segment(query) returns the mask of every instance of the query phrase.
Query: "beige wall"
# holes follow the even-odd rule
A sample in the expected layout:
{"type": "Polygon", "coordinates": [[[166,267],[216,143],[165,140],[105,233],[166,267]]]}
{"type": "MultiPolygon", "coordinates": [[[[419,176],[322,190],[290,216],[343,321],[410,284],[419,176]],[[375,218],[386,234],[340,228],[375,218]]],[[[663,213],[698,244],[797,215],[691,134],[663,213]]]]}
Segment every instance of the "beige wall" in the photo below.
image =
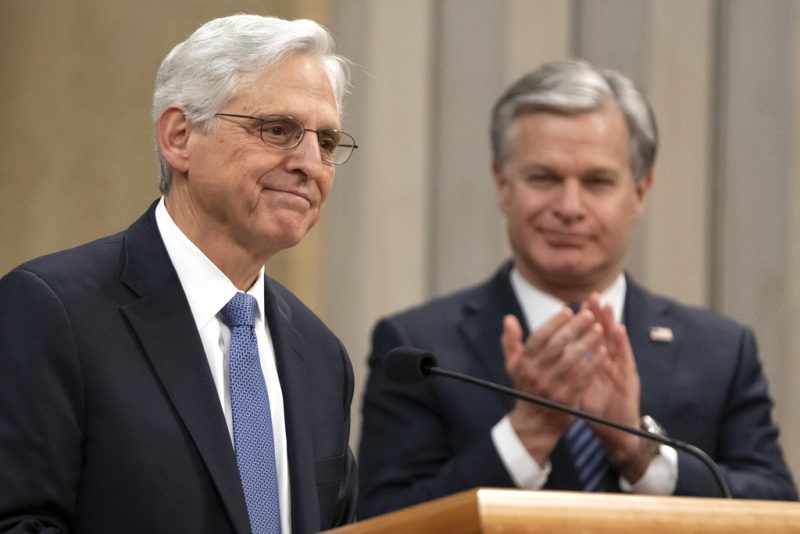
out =
{"type": "Polygon", "coordinates": [[[654,189],[627,262],[632,274],[647,286],[688,303],[708,307],[752,326],[758,337],[789,464],[800,472],[800,430],[790,417],[800,409],[800,342],[795,325],[800,319],[798,206],[797,161],[800,13],[796,0],[753,2],[746,0],[491,0],[387,1],[347,0],[336,2],[330,20],[345,52],[359,62],[350,119],[365,145],[336,187],[326,223],[330,234],[324,241],[326,318],[350,349],[360,381],[364,379],[369,328],[377,317],[463,285],[484,279],[507,254],[502,226],[491,190],[487,133],[489,108],[505,84],[544,60],[575,55],[627,72],[649,95],[660,121],[661,144],[654,189]]]}
{"type": "MultiPolygon", "coordinates": [[[[136,0],[0,0],[0,274],[29,258],[123,229],[158,195],[149,108],[155,71],[166,52],[206,19],[239,11],[314,18],[334,29],[342,52],[355,61],[353,88],[344,121],[361,146],[354,158],[340,170],[323,220],[300,247],[276,257],[267,268],[298,293],[338,332],[351,352],[359,387],[364,379],[369,330],[376,317],[486,277],[506,255],[502,221],[495,208],[489,173],[488,110],[502,88],[520,74],[547,59],[575,54],[629,73],[650,96],[660,120],[662,140],[655,188],[627,264],[638,279],[657,290],[690,303],[711,307],[755,327],[771,384],[788,459],[795,472],[800,472],[800,432],[790,416],[800,410],[800,339],[793,326],[800,321],[800,199],[796,150],[800,120],[800,5],[794,0],[438,0],[308,0],[304,1],[136,0]]],[[[354,445],[358,437],[359,398],[354,405],[354,445]]]]}
{"type": "MultiPolygon", "coordinates": [[[[269,14],[290,18],[312,17],[325,24],[329,4],[322,0],[291,1],[147,0],[1,0],[0,5],[0,130],[0,274],[27,259],[125,229],[159,194],[153,130],[149,119],[154,77],[160,63],[168,51],[206,20],[238,12],[269,14]]],[[[298,288],[301,295],[316,305],[319,291],[316,273],[318,232],[312,232],[308,243],[276,259],[273,269],[286,272],[283,278],[298,288]]]]}

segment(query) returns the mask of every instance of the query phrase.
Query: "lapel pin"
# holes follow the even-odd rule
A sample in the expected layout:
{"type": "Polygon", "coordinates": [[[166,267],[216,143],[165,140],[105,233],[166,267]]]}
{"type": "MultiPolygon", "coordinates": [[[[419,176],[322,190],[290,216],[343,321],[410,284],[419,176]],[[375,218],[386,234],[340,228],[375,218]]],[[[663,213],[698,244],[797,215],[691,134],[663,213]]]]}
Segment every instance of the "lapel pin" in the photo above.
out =
{"type": "Polygon", "coordinates": [[[669,343],[673,341],[673,333],[671,328],[658,326],[651,327],[649,332],[651,340],[655,342],[664,343],[669,343]]]}

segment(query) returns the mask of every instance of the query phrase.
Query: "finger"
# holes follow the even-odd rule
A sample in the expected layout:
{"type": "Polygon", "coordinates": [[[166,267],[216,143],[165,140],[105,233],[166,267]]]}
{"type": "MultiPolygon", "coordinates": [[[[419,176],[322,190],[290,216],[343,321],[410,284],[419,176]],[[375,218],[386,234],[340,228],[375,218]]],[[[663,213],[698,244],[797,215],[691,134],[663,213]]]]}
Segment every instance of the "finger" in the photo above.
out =
{"type": "Polygon", "coordinates": [[[614,327],[610,337],[613,344],[615,352],[612,356],[623,363],[628,368],[635,368],[635,362],[632,349],[625,326],[617,323],[614,327]]]}
{"type": "Polygon", "coordinates": [[[578,338],[568,344],[564,351],[564,362],[576,361],[583,359],[592,359],[594,351],[604,342],[604,330],[601,323],[593,322],[580,334],[578,338]]]}
{"type": "Polygon", "coordinates": [[[597,319],[602,325],[607,334],[611,332],[613,327],[616,323],[614,319],[613,308],[609,305],[602,305],[600,301],[600,297],[598,293],[592,293],[587,302],[589,308],[595,315],[597,319]]]}
{"type": "Polygon", "coordinates": [[[574,407],[579,407],[593,384],[593,376],[597,365],[594,358],[580,358],[575,361],[563,375],[553,381],[558,385],[552,389],[550,398],[555,401],[574,407]]]}
{"type": "MultiPolygon", "coordinates": [[[[574,318],[569,310],[565,310],[566,323],[548,339],[546,345],[539,351],[529,350],[532,345],[526,340],[523,351],[519,351],[517,322],[512,318],[507,320],[502,338],[503,349],[506,356],[506,370],[514,387],[536,395],[540,395],[551,398],[555,390],[564,388],[558,377],[568,373],[576,358],[573,353],[576,349],[582,353],[594,346],[600,336],[597,332],[585,338],[585,331],[593,324],[593,315],[587,309],[574,318]],[[577,343],[570,352],[571,357],[565,359],[564,349],[571,341],[577,343]]],[[[602,329],[597,323],[597,328],[601,333],[602,329]]],[[[559,320],[550,324],[558,324],[559,320]]]]}
{"type": "Polygon", "coordinates": [[[561,329],[564,325],[568,323],[573,316],[572,312],[568,308],[564,308],[535,330],[530,334],[525,342],[526,351],[530,353],[535,353],[542,349],[550,340],[553,335],[561,329]]]}
{"type": "Polygon", "coordinates": [[[592,311],[595,315],[599,316],[601,309],[601,305],[599,299],[599,295],[596,293],[592,293],[589,298],[585,302],[585,306],[592,311]]]}
{"type": "Polygon", "coordinates": [[[592,371],[593,375],[597,377],[598,381],[609,380],[613,374],[613,367],[614,363],[611,358],[606,343],[601,343],[593,352],[591,359],[593,366],[592,371]]]}
{"type": "Polygon", "coordinates": [[[580,408],[590,413],[601,414],[606,404],[609,392],[608,388],[610,383],[608,376],[608,353],[604,344],[596,349],[592,359],[588,362],[585,370],[581,369],[575,381],[578,387],[583,386],[583,394],[581,397],[580,408]]]}
{"type": "Polygon", "coordinates": [[[522,328],[517,318],[513,315],[508,314],[503,317],[503,328],[501,336],[501,345],[505,358],[506,366],[507,370],[511,369],[516,367],[523,353],[522,328]]]}
{"type": "Polygon", "coordinates": [[[564,354],[568,347],[580,341],[581,337],[587,334],[596,322],[593,313],[587,309],[583,309],[563,326],[552,335],[543,349],[540,358],[544,363],[551,364],[564,357],[564,354]]]}
{"type": "Polygon", "coordinates": [[[569,344],[565,349],[562,357],[554,368],[553,373],[556,378],[562,380],[568,380],[569,377],[581,371],[586,367],[587,362],[593,367],[594,354],[603,344],[603,327],[598,323],[593,323],[579,338],[569,344]]]}

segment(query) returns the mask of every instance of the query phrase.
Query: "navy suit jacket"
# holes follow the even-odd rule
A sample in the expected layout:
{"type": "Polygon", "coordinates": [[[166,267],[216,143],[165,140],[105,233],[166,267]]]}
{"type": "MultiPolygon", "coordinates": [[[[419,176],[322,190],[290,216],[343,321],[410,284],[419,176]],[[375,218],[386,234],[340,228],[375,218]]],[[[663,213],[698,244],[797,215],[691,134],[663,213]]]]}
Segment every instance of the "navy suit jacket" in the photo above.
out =
{"type": "MultiPolygon", "coordinates": [[[[514,314],[526,325],[509,281],[510,263],[506,265],[487,282],[379,321],[374,330],[369,377],[364,397],[362,434],[359,457],[360,473],[359,517],[366,517],[478,486],[510,487],[514,485],[491,440],[490,430],[511,408],[514,401],[499,394],[441,377],[408,387],[390,383],[381,369],[383,355],[394,347],[408,345],[434,353],[440,366],[510,386],[500,344],[503,315],[514,314]]],[[[771,419],[771,402],[751,331],[726,319],[650,294],[628,277],[624,316],[641,380],[641,413],[653,415],[672,437],[698,446],[719,463],[735,497],[796,500],[796,492],[777,441],[778,432],[771,419]],[[669,342],[650,339],[651,327],[671,328],[673,339],[669,342]]],[[[719,496],[719,491],[709,470],[693,457],[679,451],[678,495],[719,496]]],[[[552,470],[544,489],[579,490],[577,476],[566,446],[560,442],[551,454],[552,470]]]]}
{"type": "MultiPolygon", "coordinates": [[[[250,533],[250,527],[233,448],[204,351],[186,297],[156,227],[154,205],[124,233],[26,263],[0,280],[0,531],[149,532],[250,533]]],[[[355,464],[348,445],[349,413],[354,376],[344,347],[319,319],[286,289],[267,277],[264,304],[284,397],[288,452],[293,532],[314,532],[354,520],[356,487],[355,464]]]]}

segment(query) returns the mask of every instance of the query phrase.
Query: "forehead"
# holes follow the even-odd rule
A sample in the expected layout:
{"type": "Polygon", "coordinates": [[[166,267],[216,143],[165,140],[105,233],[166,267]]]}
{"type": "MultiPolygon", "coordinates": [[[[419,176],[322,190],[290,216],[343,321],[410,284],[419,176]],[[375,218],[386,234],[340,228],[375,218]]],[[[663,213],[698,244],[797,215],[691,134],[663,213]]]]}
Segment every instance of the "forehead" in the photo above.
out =
{"type": "Polygon", "coordinates": [[[619,159],[627,164],[629,157],[629,133],[624,117],[618,106],[610,106],[606,108],[574,114],[564,114],[542,111],[521,115],[513,121],[508,132],[508,140],[511,158],[537,155],[542,157],[550,155],[569,157],[586,156],[593,155],[607,159],[619,159]]]}
{"type": "Polygon", "coordinates": [[[282,114],[294,116],[304,122],[309,127],[314,127],[309,122],[328,127],[339,126],[339,112],[330,81],[321,61],[316,57],[305,54],[295,53],[282,59],[268,70],[256,75],[234,96],[226,107],[249,114],[282,114]]]}

